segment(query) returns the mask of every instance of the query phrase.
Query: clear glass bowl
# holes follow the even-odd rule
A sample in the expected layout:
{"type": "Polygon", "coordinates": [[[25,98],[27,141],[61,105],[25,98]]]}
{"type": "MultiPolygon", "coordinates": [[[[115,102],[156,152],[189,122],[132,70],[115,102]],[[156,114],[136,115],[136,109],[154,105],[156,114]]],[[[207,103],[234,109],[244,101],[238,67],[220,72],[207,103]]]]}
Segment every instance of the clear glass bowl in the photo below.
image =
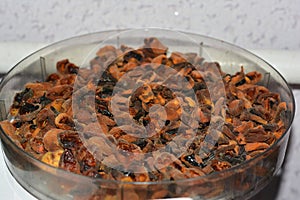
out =
{"type": "Polygon", "coordinates": [[[202,177],[193,178],[174,181],[148,182],[136,182],[130,183],[91,178],[71,173],[48,165],[36,159],[21,149],[1,130],[0,134],[5,161],[11,173],[20,184],[29,192],[40,199],[142,199],[186,197],[193,199],[248,199],[267,185],[280,168],[283,162],[289,137],[291,124],[293,120],[295,111],[294,97],[284,78],[271,66],[262,59],[243,49],[219,40],[191,33],[182,33],[158,29],[144,29],[133,31],[123,30],[109,31],[90,34],[69,39],[53,44],[30,55],[17,64],[3,79],[0,86],[0,105],[2,121],[6,119],[15,94],[24,89],[24,85],[28,82],[44,80],[49,74],[56,71],[56,61],[67,58],[72,62],[78,64],[85,64],[89,56],[102,45],[111,44],[118,46],[122,44],[138,48],[143,42],[144,38],[151,36],[158,37],[171,51],[190,52],[197,52],[207,60],[219,62],[224,72],[233,73],[240,71],[240,66],[243,66],[245,71],[257,71],[263,74],[264,78],[260,83],[272,91],[280,94],[282,100],[287,103],[290,114],[287,119],[289,127],[282,137],[263,153],[235,167],[202,177]]]}

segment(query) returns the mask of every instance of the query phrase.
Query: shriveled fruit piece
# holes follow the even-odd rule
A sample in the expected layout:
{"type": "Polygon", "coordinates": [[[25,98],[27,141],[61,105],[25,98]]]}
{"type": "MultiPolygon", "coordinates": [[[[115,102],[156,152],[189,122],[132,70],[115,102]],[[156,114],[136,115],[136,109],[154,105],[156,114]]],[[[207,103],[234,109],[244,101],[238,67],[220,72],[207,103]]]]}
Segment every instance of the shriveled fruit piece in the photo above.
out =
{"type": "Polygon", "coordinates": [[[52,152],[48,152],[46,153],[42,156],[41,161],[54,167],[59,167],[59,163],[62,153],[63,155],[64,150],[59,150],[52,152]]]}
{"type": "Polygon", "coordinates": [[[65,130],[59,129],[52,129],[47,132],[46,133],[43,138],[44,146],[47,151],[49,151],[54,152],[54,151],[62,149],[62,145],[61,147],[58,137],[59,134],[65,130]]]}

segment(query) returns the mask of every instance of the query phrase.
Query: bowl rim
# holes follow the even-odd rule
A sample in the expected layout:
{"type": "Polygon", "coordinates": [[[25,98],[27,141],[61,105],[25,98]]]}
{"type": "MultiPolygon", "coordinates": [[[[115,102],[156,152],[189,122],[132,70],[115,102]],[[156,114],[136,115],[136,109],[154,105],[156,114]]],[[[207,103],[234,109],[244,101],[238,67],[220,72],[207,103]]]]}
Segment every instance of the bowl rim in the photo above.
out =
{"type": "Polygon", "coordinates": [[[178,30],[164,28],[150,27],[146,28],[114,29],[84,34],[75,36],[52,43],[35,51],[22,59],[9,70],[2,78],[0,82],[0,92],[3,88],[3,87],[9,79],[7,81],[7,76],[20,64],[25,61],[31,57],[51,48],[57,46],[64,44],[73,40],[87,37],[96,36],[100,34],[109,33],[116,33],[120,34],[124,31],[139,30],[144,30],[148,29],[155,30],[176,31],[180,33],[203,38],[212,42],[216,42],[221,45],[221,44],[239,51],[255,58],[262,62],[267,66],[271,68],[280,78],[288,89],[287,93],[288,92],[291,96],[291,118],[289,122],[289,126],[281,136],[280,138],[275,141],[272,145],[264,151],[248,160],[243,161],[242,163],[231,167],[231,168],[219,171],[217,171],[207,175],[190,178],[174,180],[149,181],[145,182],[138,181],[134,182],[128,182],[116,180],[112,180],[100,178],[96,178],[74,173],[60,168],[49,165],[36,158],[16,145],[12,140],[4,131],[0,125],[0,136],[1,142],[4,139],[9,142],[9,145],[13,145],[20,153],[25,155],[29,159],[33,160],[35,165],[41,165],[45,167],[49,168],[53,170],[57,170],[61,173],[76,177],[80,179],[85,179],[89,181],[96,182],[115,184],[130,185],[152,185],[177,183],[183,183],[197,181],[214,179],[215,178],[219,179],[227,174],[234,174],[234,172],[242,170],[254,164],[267,155],[282,142],[283,138],[289,135],[295,115],[296,111],[296,107],[295,98],[293,94],[292,90],[286,80],[279,71],[266,61],[260,57],[248,50],[244,48],[217,38],[212,37],[200,34],[193,32],[189,32],[178,30]]]}

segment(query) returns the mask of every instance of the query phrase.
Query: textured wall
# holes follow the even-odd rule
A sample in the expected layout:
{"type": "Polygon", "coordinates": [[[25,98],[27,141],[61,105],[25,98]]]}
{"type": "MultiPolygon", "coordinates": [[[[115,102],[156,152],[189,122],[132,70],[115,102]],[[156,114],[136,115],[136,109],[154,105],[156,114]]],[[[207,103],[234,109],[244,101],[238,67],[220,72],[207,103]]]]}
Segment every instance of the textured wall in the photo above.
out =
{"type": "Polygon", "coordinates": [[[250,0],[246,1],[232,0],[199,1],[195,0],[177,1],[167,0],[163,1],[145,0],[141,1],[133,0],[107,0],[99,1],[87,0],[81,1],[43,0],[39,1],[29,0],[0,0],[0,41],[13,41],[18,40],[38,42],[53,42],[76,35],[109,29],[143,27],[160,27],[171,28],[204,34],[237,44],[246,48],[300,49],[300,0],[250,0]]]}

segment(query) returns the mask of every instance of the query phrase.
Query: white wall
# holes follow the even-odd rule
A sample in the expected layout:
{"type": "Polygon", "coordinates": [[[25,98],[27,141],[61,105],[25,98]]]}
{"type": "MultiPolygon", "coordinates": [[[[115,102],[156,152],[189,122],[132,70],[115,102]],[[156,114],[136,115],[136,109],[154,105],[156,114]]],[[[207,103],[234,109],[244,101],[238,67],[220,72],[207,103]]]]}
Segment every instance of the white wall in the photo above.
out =
{"type": "Polygon", "coordinates": [[[218,38],[248,48],[300,49],[300,0],[250,0],[244,1],[240,0],[216,0],[212,1],[182,0],[167,0],[163,1],[147,0],[138,1],[136,0],[103,0],[97,1],[89,0],[75,1],[53,0],[49,1],[43,0],[38,1],[32,0],[0,0],[0,41],[16,41],[45,42],[49,43],[73,36],[103,30],[112,29],[142,27],[163,27],[194,32],[218,38]]]}

